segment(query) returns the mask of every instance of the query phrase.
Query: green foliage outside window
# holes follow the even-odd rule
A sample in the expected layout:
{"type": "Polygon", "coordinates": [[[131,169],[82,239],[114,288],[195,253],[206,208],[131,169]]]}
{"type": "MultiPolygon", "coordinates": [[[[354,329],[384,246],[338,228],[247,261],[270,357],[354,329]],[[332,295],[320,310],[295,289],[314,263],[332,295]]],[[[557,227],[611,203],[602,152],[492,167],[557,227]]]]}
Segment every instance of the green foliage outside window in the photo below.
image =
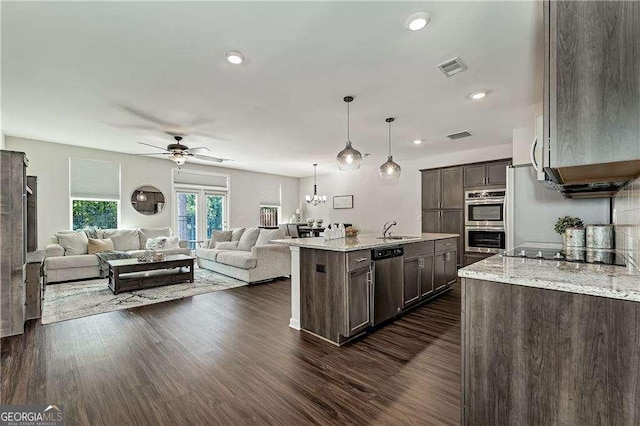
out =
{"type": "Polygon", "coordinates": [[[114,201],[84,200],[73,200],[72,202],[73,230],[83,229],[91,227],[95,227],[101,229],[117,229],[118,203],[114,201]]]}

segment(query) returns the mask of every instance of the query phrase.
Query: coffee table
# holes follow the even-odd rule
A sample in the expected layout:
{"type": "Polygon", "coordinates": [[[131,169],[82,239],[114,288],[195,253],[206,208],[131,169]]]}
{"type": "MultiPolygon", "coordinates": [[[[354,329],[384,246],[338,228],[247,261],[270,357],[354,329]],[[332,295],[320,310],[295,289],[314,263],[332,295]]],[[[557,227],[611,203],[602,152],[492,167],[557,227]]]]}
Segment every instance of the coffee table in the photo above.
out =
{"type": "Polygon", "coordinates": [[[109,267],[109,281],[108,285],[114,294],[125,291],[137,290],[159,286],[179,283],[187,281],[193,283],[194,281],[194,258],[186,255],[167,255],[163,261],[139,262],[136,258],[112,260],[108,261],[109,267]]]}

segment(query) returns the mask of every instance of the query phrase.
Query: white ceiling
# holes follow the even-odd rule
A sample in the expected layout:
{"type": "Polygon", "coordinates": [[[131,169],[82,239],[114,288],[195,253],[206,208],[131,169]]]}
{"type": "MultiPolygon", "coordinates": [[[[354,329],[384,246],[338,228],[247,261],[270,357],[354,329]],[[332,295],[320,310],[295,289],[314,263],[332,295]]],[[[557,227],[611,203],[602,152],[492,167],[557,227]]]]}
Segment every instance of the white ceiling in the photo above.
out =
{"type": "Polygon", "coordinates": [[[372,155],[364,161],[384,162],[387,149],[386,117],[396,116],[393,131],[395,161],[511,142],[512,130],[528,119],[522,109],[541,100],[540,70],[542,21],[541,8],[536,2],[474,2],[2,2],[2,129],[4,134],[129,153],[149,152],[136,141],[165,145],[170,141],[159,133],[120,126],[149,124],[126,110],[127,106],[178,126],[209,119],[213,122],[192,129],[222,138],[212,139],[194,136],[185,140],[188,145],[207,145],[215,156],[234,159],[230,167],[295,176],[312,175],[312,162],[320,162],[319,173],[335,170],[335,154],[344,147],[346,136],[346,107],[342,99],[346,94],[357,97],[351,106],[351,138],[355,148],[372,155]],[[435,66],[459,55],[470,69],[448,80],[435,66]],[[433,16],[429,28],[412,33],[403,26],[408,15],[422,10],[433,16]],[[248,59],[241,67],[228,64],[224,58],[226,50],[240,50],[248,59]],[[474,136],[451,142],[444,135],[468,129],[474,136]],[[492,91],[483,101],[471,101],[465,96],[479,89],[492,91]],[[408,142],[417,137],[429,141],[417,147],[408,142]]]}

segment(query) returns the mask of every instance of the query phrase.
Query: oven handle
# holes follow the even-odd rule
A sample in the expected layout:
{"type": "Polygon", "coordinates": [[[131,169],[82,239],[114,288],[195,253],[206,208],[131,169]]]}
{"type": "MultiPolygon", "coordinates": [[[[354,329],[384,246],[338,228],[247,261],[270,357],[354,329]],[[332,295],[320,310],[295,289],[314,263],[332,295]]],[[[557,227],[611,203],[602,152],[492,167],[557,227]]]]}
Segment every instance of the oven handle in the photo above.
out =
{"type": "Polygon", "coordinates": [[[494,204],[500,204],[505,202],[505,197],[500,197],[498,198],[487,198],[479,200],[477,199],[467,199],[465,200],[465,204],[469,205],[473,205],[494,204]]]}
{"type": "Polygon", "coordinates": [[[466,225],[465,230],[476,231],[480,230],[481,232],[482,230],[489,231],[505,231],[505,230],[504,226],[467,226],[466,225]]]}

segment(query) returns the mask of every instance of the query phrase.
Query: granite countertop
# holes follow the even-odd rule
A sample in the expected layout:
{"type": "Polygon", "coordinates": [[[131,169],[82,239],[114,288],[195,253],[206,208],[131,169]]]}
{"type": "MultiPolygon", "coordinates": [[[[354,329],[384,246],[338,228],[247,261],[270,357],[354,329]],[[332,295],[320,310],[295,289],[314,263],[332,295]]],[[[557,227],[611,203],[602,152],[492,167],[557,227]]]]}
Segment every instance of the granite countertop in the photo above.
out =
{"type": "Polygon", "coordinates": [[[617,299],[640,302],[640,274],[637,268],[630,264],[626,266],[614,266],[599,264],[576,263],[572,262],[506,257],[496,255],[463,268],[457,272],[460,277],[553,290],[617,299]]]}
{"type": "Polygon", "coordinates": [[[333,251],[346,252],[368,249],[397,246],[405,245],[420,242],[437,240],[458,237],[458,234],[423,233],[418,237],[404,240],[384,239],[378,239],[376,235],[359,235],[358,237],[330,240],[325,242],[324,237],[283,239],[269,241],[272,243],[282,244],[307,248],[333,251]]]}

